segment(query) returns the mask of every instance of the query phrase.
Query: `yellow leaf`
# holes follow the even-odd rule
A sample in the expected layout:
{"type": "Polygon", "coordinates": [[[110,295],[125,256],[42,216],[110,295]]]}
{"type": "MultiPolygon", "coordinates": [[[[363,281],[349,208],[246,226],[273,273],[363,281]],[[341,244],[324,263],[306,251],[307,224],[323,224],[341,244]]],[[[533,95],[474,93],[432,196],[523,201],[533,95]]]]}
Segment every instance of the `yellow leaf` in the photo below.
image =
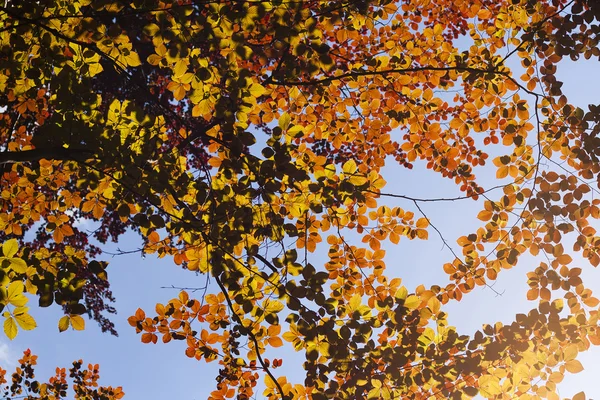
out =
{"type": "Polygon", "coordinates": [[[342,169],[345,174],[352,174],[356,172],[357,168],[356,162],[352,159],[346,161],[343,166],[342,169]]]}
{"type": "Polygon", "coordinates": [[[67,330],[70,324],[70,320],[69,316],[65,315],[66,316],[61,317],[58,323],[58,326],[59,332],[63,332],[63,331],[67,330]]]}
{"type": "Polygon", "coordinates": [[[294,138],[302,137],[303,127],[299,125],[294,125],[287,130],[287,134],[288,136],[294,138]]]}
{"type": "Polygon", "coordinates": [[[151,54],[147,59],[148,63],[152,65],[158,65],[161,61],[163,58],[162,56],[155,54],[151,54]]]}
{"type": "Polygon", "coordinates": [[[29,314],[25,313],[17,315],[16,314],[15,318],[18,324],[22,329],[27,330],[32,330],[37,327],[35,319],[29,314]]]}
{"type": "Polygon", "coordinates": [[[192,116],[196,117],[201,116],[202,116],[211,112],[212,110],[210,101],[206,99],[201,101],[193,107],[192,112],[192,116]]]}
{"type": "Polygon", "coordinates": [[[367,183],[368,183],[368,179],[366,177],[362,176],[354,175],[349,180],[350,183],[355,186],[361,186],[367,183]]]}
{"type": "Polygon", "coordinates": [[[264,309],[265,313],[276,313],[282,310],[284,307],[282,303],[278,301],[274,300],[270,300],[266,299],[264,303],[264,309]]]}
{"type": "Polygon", "coordinates": [[[17,253],[18,249],[18,243],[16,239],[11,239],[3,243],[2,248],[5,257],[11,258],[12,257],[17,253]]]}
{"type": "Polygon", "coordinates": [[[409,309],[415,309],[420,305],[421,301],[419,297],[415,295],[411,295],[407,297],[404,303],[404,306],[409,309]]]}
{"type": "Polygon", "coordinates": [[[437,315],[439,313],[441,306],[441,304],[439,300],[435,297],[431,297],[428,301],[428,303],[427,304],[430,309],[434,315],[437,315]]]}
{"type": "Polygon", "coordinates": [[[127,65],[134,67],[141,65],[141,62],[139,57],[138,54],[130,50],[130,52],[125,58],[127,65]]]}
{"type": "Polygon", "coordinates": [[[88,73],[90,77],[92,77],[102,72],[103,70],[103,68],[101,64],[99,63],[92,63],[88,64],[88,73]]]}
{"type": "Polygon", "coordinates": [[[81,316],[77,315],[71,315],[70,318],[71,326],[76,330],[84,330],[85,326],[85,321],[81,316]]]}
{"type": "Polygon", "coordinates": [[[576,344],[572,344],[568,346],[567,347],[563,353],[564,361],[568,362],[575,359],[578,353],[578,348],[576,344]]]}
{"type": "Polygon", "coordinates": [[[480,393],[485,397],[491,398],[502,392],[502,388],[500,386],[498,378],[494,376],[490,375],[485,375],[479,378],[479,383],[480,393]]]}
{"type": "Polygon", "coordinates": [[[291,119],[290,115],[286,112],[284,113],[283,113],[279,119],[279,123],[278,124],[281,129],[285,131],[288,127],[290,123],[291,119]]]}
{"type": "Polygon", "coordinates": [[[359,294],[355,294],[350,300],[348,306],[348,313],[350,314],[359,309],[362,302],[362,298],[359,294]]]}
{"type": "Polygon", "coordinates": [[[401,300],[406,299],[407,295],[408,295],[408,291],[406,287],[402,286],[396,291],[395,296],[397,299],[401,300]]]}
{"type": "Polygon", "coordinates": [[[260,96],[266,92],[265,88],[261,85],[257,83],[253,83],[249,88],[249,91],[252,96],[256,98],[260,97],[260,96]]]}
{"type": "Polygon", "coordinates": [[[12,281],[8,287],[7,293],[7,297],[8,301],[12,303],[16,306],[21,306],[17,304],[15,304],[12,302],[18,299],[22,296],[23,298],[24,287],[23,283],[20,281],[12,281]]]}
{"type": "Polygon", "coordinates": [[[185,60],[186,59],[180,59],[175,65],[173,69],[174,77],[179,77],[184,75],[187,71],[187,64],[185,60]]]}
{"type": "Polygon", "coordinates": [[[11,269],[17,273],[25,273],[27,268],[27,265],[24,260],[23,260],[19,258],[10,258],[9,260],[11,265],[11,269]]]}
{"type": "Polygon", "coordinates": [[[572,373],[576,373],[581,372],[584,368],[580,361],[576,360],[569,360],[571,361],[567,361],[565,365],[568,372],[572,373]]]}
{"type": "Polygon", "coordinates": [[[12,340],[16,337],[18,330],[18,329],[17,325],[15,321],[12,317],[9,317],[5,320],[4,325],[4,331],[7,337],[11,340],[12,340]]]}
{"type": "Polygon", "coordinates": [[[152,23],[150,24],[145,26],[143,30],[145,34],[146,34],[149,36],[155,36],[160,30],[160,29],[157,24],[152,23]]]}
{"type": "Polygon", "coordinates": [[[551,373],[549,377],[549,381],[556,383],[560,383],[564,378],[564,375],[561,373],[557,371],[552,373],[551,373]]]}

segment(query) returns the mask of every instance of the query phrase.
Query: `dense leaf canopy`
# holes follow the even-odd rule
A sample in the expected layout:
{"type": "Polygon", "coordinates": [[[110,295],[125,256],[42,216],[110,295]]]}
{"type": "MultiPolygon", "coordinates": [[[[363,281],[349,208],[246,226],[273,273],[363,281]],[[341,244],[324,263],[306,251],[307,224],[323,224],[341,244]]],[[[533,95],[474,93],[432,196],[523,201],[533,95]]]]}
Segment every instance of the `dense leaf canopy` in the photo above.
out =
{"type": "MultiPolygon", "coordinates": [[[[592,0],[351,0],[345,1],[297,0],[7,0],[0,8],[0,238],[3,243],[0,273],[0,305],[8,338],[37,326],[26,305],[33,298],[44,308],[57,303],[65,312],[58,329],[84,329],[86,313],[105,330],[115,334],[106,261],[99,261],[101,243],[118,240],[127,230],[140,233],[143,253],[172,258],[175,264],[201,276],[207,287],[195,299],[185,292],[150,311],[138,310],[128,321],[146,343],[185,341],[185,355],[222,364],[212,398],[251,398],[259,386],[265,398],[439,399],[468,397],[557,399],[556,387],[566,373],[582,370],[577,354],[600,342],[599,302],[579,276],[583,269],[571,266],[575,254],[588,261],[584,268],[600,264],[600,239],[594,226],[600,215],[599,107],[577,108],[564,95],[556,75],[563,58],[599,59],[600,3],[592,0]],[[442,267],[450,282],[409,291],[385,264],[385,245],[442,234],[419,206],[426,201],[464,201],[480,208],[480,227],[458,238],[459,249],[442,267]],[[448,325],[444,305],[459,300],[479,286],[488,285],[527,254],[536,257],[537,265],[519,265],[527,275],[533,307],[506,325],[492,321],[471,337],[448,325]],[[384,170],[422,165],[455,183],[461,194],[433,200],[386,192],[384,170]],[[266,359],[265,352],[285,344],[305,354],[303,381],[278,375],[279,359],[266,359]],[[98,226],[90,238],[75,222],[92,219],[98,226]],[[494,164],[496,181],[478,179],[479,171],[494,164]],[[326,250],[326,264],[311,265],[311,252],[326,250]],[[403,207],[380,205],[384,195],[402,202],[403,207]]],[[[43,384],[33,380],[34,355],[26,353],[4,396],[66,397],[65,374],[43,384]]],[[[121,388],[97,388],[97,365],[84,370],[77,361],[71,374],[77,398],[121,398],[121,388]]]]}

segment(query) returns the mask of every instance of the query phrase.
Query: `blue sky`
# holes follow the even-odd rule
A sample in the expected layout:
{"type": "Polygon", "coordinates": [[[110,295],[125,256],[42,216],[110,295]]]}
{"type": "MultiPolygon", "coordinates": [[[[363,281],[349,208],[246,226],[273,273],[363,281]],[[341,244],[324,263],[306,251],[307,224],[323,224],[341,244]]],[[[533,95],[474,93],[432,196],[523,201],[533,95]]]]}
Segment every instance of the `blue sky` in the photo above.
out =
{"type": "MultiPolygon", "coordinates": [[[[31,332],[21,332],[13,342],[0,338],[0,366],[10,368],[24,349],[29,348],[39,356],[38,378],[46,380],[56,366],[68,367],[72,361],[82,358],[87,362],[100,364],[103,384],[123,386],[128,399],[150,398],[205,399],[214,387],[218,363],[208,364],[187,358],[184,354],[185,344],[176,342],[167,344],[145,345],[125,321],[139,306],[151,313],[156,302],[165,302],[178,294],[176,290],[159,288],[163,286],[203,286],[204,278],[182,270],[169,259],[158,260],[152,257],[143,258],[136,254],[115,257],[103,256],[111,263],[108,270],[119,313],[112,318],[120,334],[118,338],[101,333],[95,322],[87,321],[86,332],[67,331],[59,334],[57,324],[61,314],[58,306],[41,310],[33,307],[32,314],[38,322],[38,328],[31,332]]],[[[536,305],[524,299],[527,288],[525,273],[533,268],[525,257],[515,269],[501,273],[494,288],[503,295],[498,295],[488,288],[477,289],[458,303],[450,303],[447,307],[450,323],[458,327],[461,332],[472,333],[484,324],[497,321],[512,322],[516,313],[526,311],[536,305]]],[[[451,260],[451,255],[431,229],[429,241],[412,241],[402,240],[398,246],[386,245],[386,260],[388,275],[401,277],[409,290],[420,284],[444,284],[448,280],[441,268],[443,263],[451,260]]],[[[458,194],[456,185],[419,167],[409,172],[395,168],[388,168],[386,192],[398,193],[421,197],[445,197],[458,194]]],[[[476,214],[480,210],[470,200],[461,202],[425,204],[421,207],[452,245],[457,237],[473,231],[477,226],[476,214]]],[[[590,103],[597,102],[600,85],[597,80],[597,65],[590,62],[566,62],[559,66],[558,75],[566,82],[563,88],[572,102],[584,108],[590,103]]],[[[584,389],[590,398],[600,398],[600,386],[596,384],[600,371],[600,348],[593,348],[580,356],[586,370],[576,375],[568,375],[559,387],[561,397],[571,396],[584,389]]],[[[280,351],[276,356],[284,359],[284,368],[275,371],[287,375],[289,380],[299,382],[303,380],[301,366],[294,363],[293,351],[288,348],[280,351]]],[[[600,272],[582,261],[575,259],[583,268],[584,280],[596,294],[600,293],[600,272]]],[[[108,250],[118,247],[125,250],[137,247],[138,239],[129,233],[118,246],[109,245],[108,250]]],[[[411,203],[386,198],[385,203],[415,209],[411,203]]],[[[315,265],[323,264],[324,258],[316,257],[310,260],[315,265]]],[[[493,178],[488,178],[491,187],[493,178]]]]}

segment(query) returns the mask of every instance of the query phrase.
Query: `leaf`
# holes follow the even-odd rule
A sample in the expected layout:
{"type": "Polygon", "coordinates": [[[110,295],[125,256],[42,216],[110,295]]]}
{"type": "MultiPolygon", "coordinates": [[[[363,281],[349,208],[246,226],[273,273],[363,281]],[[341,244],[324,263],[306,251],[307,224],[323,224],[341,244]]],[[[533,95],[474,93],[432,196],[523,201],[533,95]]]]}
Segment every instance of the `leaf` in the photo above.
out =
{"type": "Polygon", "coordinates": [[[291,121],[291,119],[290,115],[286,112],[284,113],[283,113],[279,119],[278,126],[284,131],[286,131],[291,121]]]}
{"type": "Polygon", "coordinates": [[[563,352],[563,355],[564,361],[568,361],[573,360],[577,357],[578,352],[578,348],[576,344],[572,344],[567,346],[563,352]]]}
{"type": "Polygon", "coordinates": [[[16,314],[15,318],[18,324],[22,329],[27,330],[32,330],[37,327],[35,319],[29,314],[25,313],[17,315],[16,314]]]}
{"type": "Polygon", "coordinates": [[[586,400],[586,396],[584,392],[582,391],[580,392],[579,392],[573,396],[572,400],[586,400]]]}
{"type": "Polygon", "coordinates": [[[11,239],[3,243],[2,247],[3,253],[5,257],[10,258],[14,256],[17,253],[18,249],[18,241],[15,239],[11,239]]]}
{"type": "Polygon", "coordinates": [[[428,231],[424,229],[417,229],[416,232],[416,234],[419,239],[426,240],[428,239],[428,231]]]}
{"type": "Polygon", "coordinates": [[[368,178],[364,176],[354,175],[349,179],[349,181],[350,183],[355,186],[361,186],[366,184],[367,182],[368,184],[368,178]]]}
{"type": "Polygon", "coordinates": [[[144,333],[143,335],[142,333],[141,341],[144,343],[152,343],[156,344],[158,339],[157,335],[152,333],[144,333]]]}
{"type": "Polygon", "coordinates": [[[76,330],[80,331],[85,329],[85,321],[81,316],[77,315],[70,315],[70,323],[74,330],[76,330]]]}
{"type": "Polygon", "coordinates": [[[421,218],[417,220],[416,225],[417,228],[424,229],[428,227],[429,225],[429,223],[427,219],[425,218],[421,218]]]}
{"type": "Polygon", "coordinates": [[[268,340],[269,345],[273,347],[280,347],[284,344],[283,343],[280,337],[275,336],[273,337],[269,337],[268,340]]]}
{"type": "Polygon", "coordinates": [[[282,310],[283,310],[284,306],[281,302],[275,300],[271,300],[267,299],[264,303],[264,312],[267,313],[277,313],[282,310]]]}
{"type": "Polygon", "coordinates": [[[399,300],[403,300],[407,298],[408,294],[408,291],[406,287],[405,286],[401,286],[396,292],[395,294],[395,298],[399,300]]]}
{"type": "Polygon", "coordinates": [[[566,370],[571,373],[577,373],[583,371],[584,367],[583,366],[579,360],[570,360],[565,363],[566,370]]]}
{"type": "Polygon", "coordinates": [[[104,70],[101,64],[99,63],[91,63],[87,65],[89,66],[88,73],[90,77],[91,77],[95,76],[99,74],[104,70]]]}
{"type": "Polygon", "coordinates": [[[125,57],[126,62],[128,66],[136,67],[141,65],[141,62],[139,57],[138,54],[132,51],[130,51],[130,53],[126,56],[125,57]]]}
{"type": "Polygon", "coordinates": [[[502,393],[502,389],[500,385],[497,377],[489,375],[485,375],[479,378],[479,390],[482,395],[489,398],[492,398],[501,393],[502,393]]]}
{"type": "Polygon", "coordinates": [[[7,301],[14,306],[19,307],[24,306],[28,301],[27,297],[23,294],[24,288],[24,284],[20,281],[14,281],[10,283],[7,292],[7,301]]]}
{"type": "Polygon", "coordinates": [[[173,69],[174,77],[179,77],[184,75],[187,71],[187,63],[185,59],[180,59],[175,65],[173,69]]]}
{"type": "Polygon", "coordinates": [[[531,301],[537,299],[539,295],[540,292],[538,288],[531,288],[533,289],[529,289],[526,296],[527,296],[527,299],[531,301]]]}
{"type": "Polygon", "coordinates": [[[352,159],[351,159],[347,161],[346,161],[343,166],[342,169],[344,173],[345,174],[349,174],[347,175],[354,174],[357,170],[357,166],[356,162],[352,159]]]}
{"type": "Polygon", "coordinates": [[[17,324],[13,318],[9,316],[4,322],[4,331],[7,337],[11,340],[12,340],[17,336],[18,330],[17,324]]]}
{"type": "Polygon", "coordinates": [[[406,299],[404,303],[404,306],[409,309],[415,309],[421,304],[421,300],[418,296],[414,295],[409,295],[406,299]]]}
{"type": "Polygon", "coordinates": [[[15,297],[24,292],[24,286],[22,282],[20,281],[14,281],[9,284],[7,292],[8,299],[10,300],[15,297]]]}
{"type": "Polygon", "coordinates": [[[25,261],[19,258],[10,258],[9,261],[10,261],[11,269],[17,273],[21,274],[25,273],[27,269],[27,265],[25,261]]]}
{"type": "Polygon", "coordinates": [[[257,98],[263,95],[266,91],[266,89],[261,85],[257,83],[252,83],[254,84],[250,85],[249,90],[250,94],[254,97],[257,98]]]}
{"type": "Polygon", "coordinates": [[[483,210],[477,215],[477,218],[482,221],[488,221],[492,218],[493,214],[491,211],[483,210]]]}
{"type": "Polygon", "coordinates": [[[63,332],[67,330],[69,328],[70,324],[70,319],[68,315],[64,315],[66,316],[61,317],[58,323],[58,326],[59,332],[63,332]]]}

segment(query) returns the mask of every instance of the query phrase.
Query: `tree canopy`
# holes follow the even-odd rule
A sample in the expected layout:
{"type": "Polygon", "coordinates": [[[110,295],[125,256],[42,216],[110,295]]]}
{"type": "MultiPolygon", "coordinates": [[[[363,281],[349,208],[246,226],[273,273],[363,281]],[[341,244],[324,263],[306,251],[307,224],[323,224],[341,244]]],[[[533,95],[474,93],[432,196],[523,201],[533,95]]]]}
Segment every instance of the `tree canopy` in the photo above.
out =
{"type": "MultiPolygon", "coordinates": [[[[582,269],[600,264],[600,238],[595,227],[599,218],[600,110],[595,104],[584,110],[569,102],[556,75],[564,59],[599,59],[600,3],[592,0],[212,0],[7,0],[0,9],[0,238],[2,244],[0,299],[5,334],[11,338],[37,326],[27,306],[29,300],[65,310],[57,328],[83,330],[87,316],[114,335],[112,296],[101,244],[133,231],[141,236],[141,253],[167,257],[206,285],[204,290],[160,302],[154,310],[138,310],[128,321],[144,343],[185,341],[185,356],[221,364],[212,398],[323,399],[327,398],[382,399],[538,398],[558,399],[556,388],[566,374],[583,370],[577,354],[600,342],[597,299],[580,276],[582,269]],[[522,269],[532,307],[507,324],[492,321],[470,337],[448,324],[444,304],[459,301],[478,287],[489,286],[505,269],[522,269]],[[394,270],[386,270],[385,248],[405,240],[425,240],[440,234],[450,257],[442,267],[450,280],[409,292],[394,270]],[[435,199],[385,191],[389,168],[408,170],[420,164],[455,183],[460,194],[435,199]],[[421,207],[424,202],[463,201],[479,208],[480,226],[449,243],[421,207]],[[305,355],[301,381],[277,374],[281,359],[265,357],[286,345],[305,355]],[[311,255],[321,248],[327,253],[327,263],[311,265],[311,255]],[[99,227],[90,235],[75,222],[93,220],[99,227]],[[496,180],[477,178],[492,163],[496,180]],[[381,205],[383,197],[400,202],[402,206],[381,205]],[[587,261],[574,267],[576,255],[587,261]]],[[[65,369],[45,384],[34,380],[35,357],[27,351],[9,385],[1,368],[0,381],[5,397],[62,398],[68,395],[65,369]]],[[[127,388],[97,387],[98,365],[84,369],[78,360],[69,374],[76,398],[120,399],[127,388]]]]}

